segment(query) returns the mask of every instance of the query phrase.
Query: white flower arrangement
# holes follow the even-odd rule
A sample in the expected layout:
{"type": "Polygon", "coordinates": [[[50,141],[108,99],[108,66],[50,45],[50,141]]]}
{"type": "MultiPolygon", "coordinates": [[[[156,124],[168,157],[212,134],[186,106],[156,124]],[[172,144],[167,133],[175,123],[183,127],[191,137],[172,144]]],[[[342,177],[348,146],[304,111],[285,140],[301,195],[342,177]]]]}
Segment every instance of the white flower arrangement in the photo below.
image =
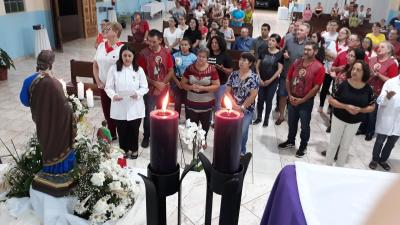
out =
{"type": "Polygon", "coordinates": [[[201,124],[197,125],[196,123],[192,122],[188,119],[186,122],[185,126],[180,126],[181,133],[183,134],[182,137],[183,142],[188,146],[188,149],[193,151],[192,157],[193,156],[191,164],[195,164],[194,170],[197,171],[203,170],[201,165],[199,165],[198,153],[204,151],[202,147],[206,145],[206,131],[203,130],[201,124]]]}
{"type": "Polygon", "coordinates": [[[68,95],[66,96],[68,100],[69,105],[70,105],[73,110],[75,118],[77,118],[79,122],[88,112],[88,105],[87,107],[86,103],[82,103],[73,93],[72,95],[68,95]]]}

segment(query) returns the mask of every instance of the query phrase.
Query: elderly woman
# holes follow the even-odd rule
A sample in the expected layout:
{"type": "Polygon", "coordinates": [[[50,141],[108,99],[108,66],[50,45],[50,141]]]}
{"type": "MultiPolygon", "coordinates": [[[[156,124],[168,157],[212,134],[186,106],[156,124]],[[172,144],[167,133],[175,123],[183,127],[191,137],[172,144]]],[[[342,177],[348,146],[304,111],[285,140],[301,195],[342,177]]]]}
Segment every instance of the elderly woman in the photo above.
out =
{"type": "Polygon", "coordinates": [[[226,89],[225,94],[231,99],[232,103],[233,109],[238,111],[242,111],[244,114],[242,130],[241,155],[244,155],[246,152],[246,145],[247,143],[249,126],[250,126],[255,108],[255,100],[257,96],[260,80],[259,76],[250,69],[254,66],[256,60],[252,53],[245,52],[241,54],[239,62],[239,70],[232,72],[228,80],[226,89]]]}
{"type": "Polygon", "coordinates": [[[147,40],[148,35],[150,28],[149,30],[149,25],[147,21],[142,19],[141,14],[139,13],[135,13],[133,17],[134,18],[131,24],[131,30],[133,37],[133,42],[139,43],[146,42],[147,40]]]}
{"type": "Polygon", "coordinates": [[[104,89],[107,79],[108,72],[112,65],[116,63],[119,58],[119,53],[123,43],[118,40],[120,36],[122,31],[122,27],[119,23],[115,22],[108,22],[105,29],[106,33],[105,37],[107,40],[99,45],[96,52],[94,59],[93,68],[93,72],[95,80],[97,85],[100,90],[101,103],[104,116],[107,121],[107,125],[109,129],[114,140],[117,138],[116,127],[115,121],[110,118],[110,111],[111,99],[107,95],[104,89]]]}
{"type": "Polygon", "coordinates": [[[379,104],[377,116],[376,129],[377,136],[372,155],[372,160],[368,166],[372,169],[376,169],[378,164],[382,166],[386,171],[389,171],[391,168],[387,161],[400,135],[400,75],[385,82],[380,95],[377,100],[378,105],[379,104]]]}
{"type": "MultiPolygon", "coordinates": [[[[215,103],[214,92],[218,90],[220,83],[218,76],[218,73],[215,67],[207,62],[209,55],[209,50],[206,48],[200,48],[197,53],[197,58],[196,62],[188,67],[185,72],[181,81],[181,86],[187,91],[186,104],[187,111],[188,115],[188,119],[198,124],[201,123],[202,129],[206,131],[206,136],[210,127],[212,110],[215,103]]],[[[205,148],[207,147],[203,146],[205,148]]]]}
{"type": "Polygon", "coordinates": [[[362,61],[357,61],[352,67],[349,74],[350,79],[348,79],[338,86],[337,90],[329,100],[329,102],[333,107],[332,129],[331,133],[329,146],[326,160],[328,165],[332,165],[334,161],[334,157],[339,147],[338,159],[336,162],[336,166],[344,166],[353,139],[357,131],[357,129],[365,114],[373,111],[375,107],[374,102],[372,88],[367,84],[370,74],[369,66],[362,61]]]}
{"type": "MultiPolygon", "coordinates": [[[[384,83],[389,79],[394,77],[398,75],[398,67],[395,60],[392,58],[394,49],[393,45],[386,41],[385,42],[380,43],[377,49],[377,56],[373,57],[369,60],[369,64],[371,71],[372,75],[368,83],[372,88],[374,92],[374,97],[377,98],[381,93],[382,88],[384,83]]],[[[377,113],[377,109],[373,112],[368,114],[368,115],[360,126],[358,134],[366,134],[365,140],[369,141],[372,140],[375,130],[376,117],[377,113]]]]}
{"type": "Polygon", "coordinates": [[[165,47],[169,48],[169,50],[173,53],[177,52],[179,49],[179,43],[183,34],[183,33],[178,27],[178,20],[172,17],[168,20],[169,26],[169,27],[164,29],[163,37],[164,39],[165,47]]]}
{"type": "Polygon", "coordinates": [[[135,58],[135,50],[130,45],[126,45],[121,48],[119,55],[119,58],[115,65],[112,65],[108,73],[105,90],[110,99],[112,99],[110,117],[116,121],[117,129],[119,137],[119,147],[124,150],[126,158],[137,159],[139,143],[138,145],[139,128],[142,120],[145,116],[145,106],[143,96],[149,91],[146,76],[143,69],[137,65],[135,58]]]}

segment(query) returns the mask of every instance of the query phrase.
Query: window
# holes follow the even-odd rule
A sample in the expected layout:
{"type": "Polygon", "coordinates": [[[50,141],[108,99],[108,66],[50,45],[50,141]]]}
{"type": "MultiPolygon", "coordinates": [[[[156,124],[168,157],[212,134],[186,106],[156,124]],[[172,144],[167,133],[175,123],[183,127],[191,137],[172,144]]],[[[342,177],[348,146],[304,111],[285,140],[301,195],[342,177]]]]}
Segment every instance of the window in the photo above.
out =
{"type": "Polygon", "coordinates": [[[24,11],[24,0],[4,0],[4,2],[6,13],[8,13],[19,12],[24,11]]]}

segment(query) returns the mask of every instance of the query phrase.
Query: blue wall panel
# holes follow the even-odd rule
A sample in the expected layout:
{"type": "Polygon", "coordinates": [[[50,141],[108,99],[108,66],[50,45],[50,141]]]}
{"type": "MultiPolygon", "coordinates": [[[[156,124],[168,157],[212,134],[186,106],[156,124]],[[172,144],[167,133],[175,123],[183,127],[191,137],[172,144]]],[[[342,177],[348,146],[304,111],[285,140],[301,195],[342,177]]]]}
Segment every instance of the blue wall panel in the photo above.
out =
{"type": "Polygon", "coordinates": [[[54,37],[53,26],[51,16],[51,11],[47,10],[48,11],[37,11],[29,12],[13,13],[0,16],[0,25],[1,29],[0,42],[0,48],[2,48],[9,53],[12,58],[20,57],[25,56],[29,56],[34,54],[34,32],[32,26],[38,24],[43,24],[47,29],[50,41],[52,48],[54,48],[54,37]]]}

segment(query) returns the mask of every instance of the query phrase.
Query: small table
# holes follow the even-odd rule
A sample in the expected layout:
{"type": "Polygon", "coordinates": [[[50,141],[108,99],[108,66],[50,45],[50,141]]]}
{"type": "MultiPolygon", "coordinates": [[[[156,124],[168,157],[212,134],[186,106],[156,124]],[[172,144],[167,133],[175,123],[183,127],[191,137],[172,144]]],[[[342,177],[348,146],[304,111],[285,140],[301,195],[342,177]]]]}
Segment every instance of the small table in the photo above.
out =
{"type": "Polygon", "coordinates": [[[150,13],[150,17],[153,18],[154,16],[155,15],[160,12],[162,13],[162,12],[165,8],[165,7],[164,3],[159,2],[155,1],[156,2],[153,2],[146,4],[141,7],[141,11],[150,13]]]}
{"type": "Polygon", "coordinates": [[[42,50],[52,50],[49,39],[47,30],[45,27],[41,26],[40,29],[34,29],[34,35],[35,39],[34,40],[34,44],[35,48],[34,49],[35,57],[37,57],[42,50]]]}

